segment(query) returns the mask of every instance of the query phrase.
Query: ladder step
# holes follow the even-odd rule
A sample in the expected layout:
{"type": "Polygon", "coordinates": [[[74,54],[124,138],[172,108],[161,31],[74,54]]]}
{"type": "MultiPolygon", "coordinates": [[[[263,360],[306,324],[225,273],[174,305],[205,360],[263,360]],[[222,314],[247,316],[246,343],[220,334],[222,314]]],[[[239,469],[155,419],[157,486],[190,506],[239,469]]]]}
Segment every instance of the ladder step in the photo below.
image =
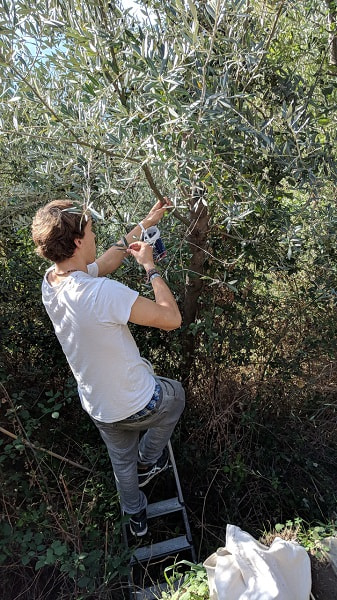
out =
{"type": "Polygon", "coordinates": [[[144,562],[155,558],[167,556],[172,553],[179,552],[185,550],[191,550],[191,545],[188,540],[186,536],[180,536],[175,538],[167,540],[146,546],[141,547],[135,550],[131,559],[131,566],[139,562],[144,562]]]}
{"type": "Polygon", "coordinates": [[[184,508],[177,497],[175,497],[147,505],[147,517],[152,518],[160,516],[165,514],[169,514],[183,509],[184,508]]]}

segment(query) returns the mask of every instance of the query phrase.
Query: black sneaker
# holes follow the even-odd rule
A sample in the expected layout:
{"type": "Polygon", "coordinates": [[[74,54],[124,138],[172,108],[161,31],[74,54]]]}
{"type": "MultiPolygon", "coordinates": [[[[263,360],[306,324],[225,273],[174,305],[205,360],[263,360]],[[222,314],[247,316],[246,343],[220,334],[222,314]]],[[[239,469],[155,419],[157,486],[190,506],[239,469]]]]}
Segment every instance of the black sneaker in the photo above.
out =
{"type": "Polygon", "coordinates": [[[167,469],[169,460],[169,455],[167,446],[165,447],[161,456],[154,465],[150,465],[144,469],[138,469],[138,480],[140,488],[144,486],[154,477],[161,472],[167,469]]]}
{"type": "Polygon", "coordinates": [[[129,527],[132,534],[138,537],[145,536],[148,530],[147,523],[147,518],[146,509],[144,509],[137,514],[130,515],[129,527]]]}

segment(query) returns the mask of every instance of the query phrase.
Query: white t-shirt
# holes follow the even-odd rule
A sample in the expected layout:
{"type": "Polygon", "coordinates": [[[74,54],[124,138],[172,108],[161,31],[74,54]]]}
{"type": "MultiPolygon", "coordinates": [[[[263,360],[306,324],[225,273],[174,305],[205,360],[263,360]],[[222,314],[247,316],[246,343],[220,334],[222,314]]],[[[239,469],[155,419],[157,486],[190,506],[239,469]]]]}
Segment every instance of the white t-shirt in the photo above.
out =
{"type": "Polygon", "coordinates": [[[51,286],[47,279],[48,274],[53,268],[48,269],[42,283],[42,297],[43,303],[52,322],[58,339],[77,382],[79,394],[83,408],[94,418],[103,422],[114,422],[124,419],[145,407],[153,395],[155,384],[153,373],[147,362],[142,359],[134,339],[127,326],[132,306],[138,296],[137,292],[120,283],[105,277],[98,278],[98,267],[95,262],[88,266],[88,273],[76,270],[57,286],[51,286]]]}

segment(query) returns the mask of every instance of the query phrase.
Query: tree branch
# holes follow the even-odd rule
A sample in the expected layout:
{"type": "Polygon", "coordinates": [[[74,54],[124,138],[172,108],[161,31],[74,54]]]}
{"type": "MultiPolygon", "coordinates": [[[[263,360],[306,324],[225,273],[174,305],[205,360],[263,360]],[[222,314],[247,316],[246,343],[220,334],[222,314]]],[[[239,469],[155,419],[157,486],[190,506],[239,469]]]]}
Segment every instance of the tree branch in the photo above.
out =
{"type": "MultiPolygon", "coordinates": [[[[337,34],[336,30],[337,22],[337,8],[335,0],[325,0],[328,8],[328,20],[330,27],[329,35],[330,55],[330,66],[337,66],[337,34]]],[[[336,73],[333,74],[336,75],[336,73]]]]}
{"type": "MultiPolygon", "coordinates": [[[[103,153],[109,156],[131,161],[139,164],[140,161],[136,159],[128,158],[118,155],[99,145],[94,145],[84,141],[79,138],[74,130],[69,125],[65,124],[63,120],[54,110],[43,97],[38,90],[15,66],[11,65],[10,67],[19,78],[30,88],[41,103],[52,115],[73,137],[74,141],[68,139],[68,143],[75,143],[81,146],[88,147],[92,149],[103,153]]],[[[144,164],[142,166],[143,171],[151,189],[159,200],[163,201],[163,196],[156,185],[148,165],[144,164]]],[[[175,217],[189,227],[190,223],[189,220],[179,213],[178,209],[174,209],[172,213],[175,217]]],[[[120,95],[121,103],[122,99],[120,95]]]]}
{"type": "Polygon", "coordinates": [[[254,69],[252,76],[248,82],[245,86],[244,91],[245,91],[254,77],[254,74],[259,71],[259,69],[265,57],[270,45],[275,33],[277,24],[281,15],[283,8],[285,4],[286,0],[282,0],[280,4],[279,8],[276,14],[273,25],[265,45],[263,50],[264,50],[262,55],[260,59],[254,69]]]}
{"type": "MultiPolygon", "coordinates": [[[[51,456],[68,463],[76,467],[86,471],[92,473],[92,469],[90,469],[80,464],[58,454],[44,448],[35,445],[25,439],[21,438],[23,444],[28,447],[34,450],[45,452],[51,456]]],[[[17,440],[20,438],[2,427],[0,427],[0,432],[6,435],[12,439],[17,440]]]]}
{"type": "MultiPolygon", "coordinates": [[[[143,171],[151,189],[154,193],[158,200],[162,201],[163,202],[164,201],[164,197],[159,190],[155,183],[151,172],[149,168],[146,164],[143,164],[142,167],[143,171]]],[[[172,214],[179,220],[187,226],[189,227],[190,223],[188,219],[182,215],[181,215],[179,211],[175,208],[176,209],[172,210],[172,214]]]]}

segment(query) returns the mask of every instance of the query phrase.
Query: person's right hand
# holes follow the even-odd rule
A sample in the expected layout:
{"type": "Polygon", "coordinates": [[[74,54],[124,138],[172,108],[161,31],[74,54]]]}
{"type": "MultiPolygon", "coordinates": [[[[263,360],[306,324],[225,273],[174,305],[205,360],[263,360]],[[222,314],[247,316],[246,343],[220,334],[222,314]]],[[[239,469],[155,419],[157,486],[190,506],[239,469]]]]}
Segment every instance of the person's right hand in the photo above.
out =
{"type": "Polygon", "coordinates": [[[130,244],[128,248],[127,252],[133,256],[137,262],[141,265],[147,270],[154,268],[153,251],[152,246],[145,242],[138,241],[130,244]]]}

